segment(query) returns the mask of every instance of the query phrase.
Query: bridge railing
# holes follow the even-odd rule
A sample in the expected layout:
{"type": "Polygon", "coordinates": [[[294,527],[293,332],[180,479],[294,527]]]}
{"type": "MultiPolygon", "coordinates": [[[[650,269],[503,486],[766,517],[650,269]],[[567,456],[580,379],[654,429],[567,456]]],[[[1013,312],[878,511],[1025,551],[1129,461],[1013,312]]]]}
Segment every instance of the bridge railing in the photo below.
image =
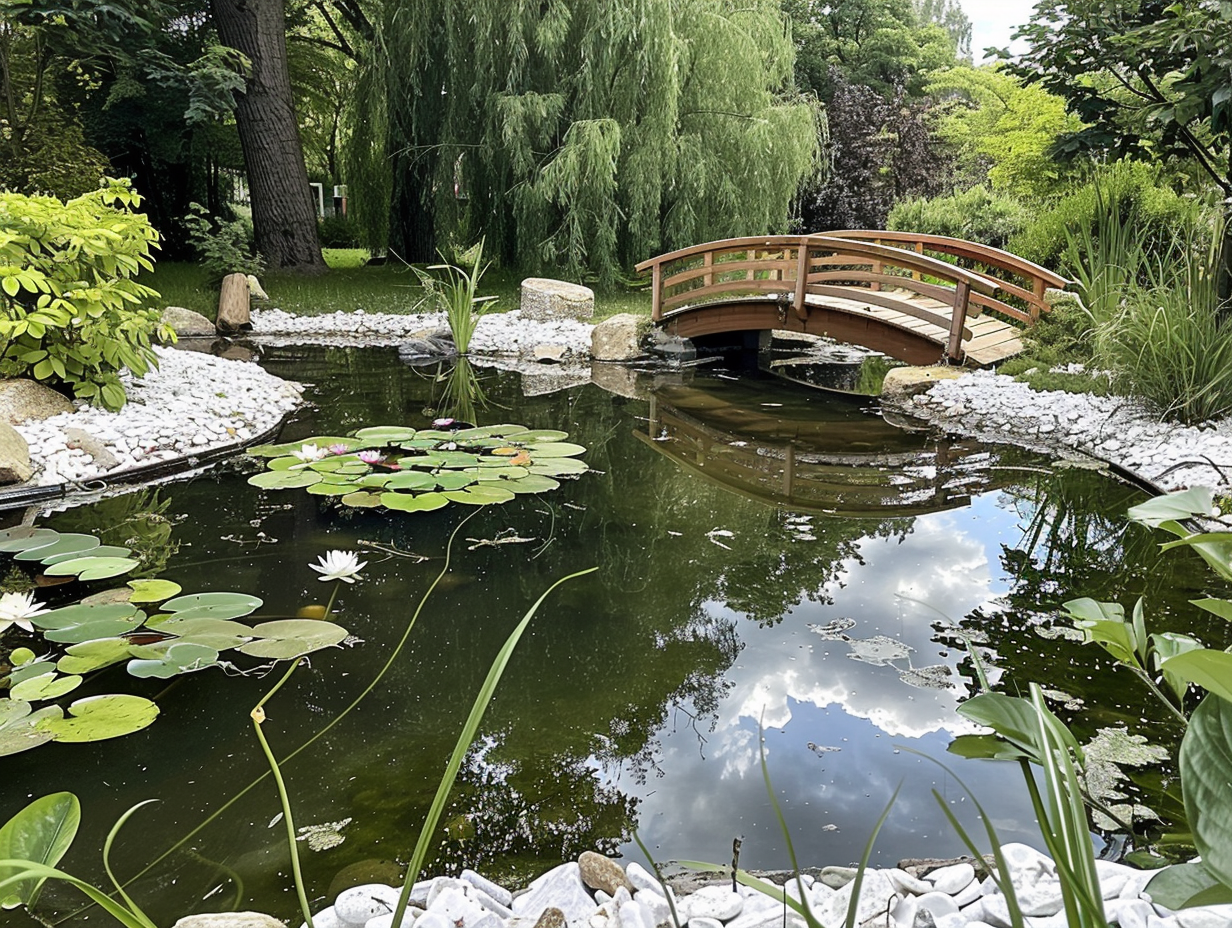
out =
{"type": "Polygon", "coordinates": [[[1049,307],[1045,300],[1045,289],[1071,287],[1073,282],[1039,265],[1006,251],[982,244],[945,236],[901,231],[849,229],[828,231],[823,235],[887,244],[923,255],[959,261],[966,268],[996,280],[1000,292],[1014,302],[973,294],[972,300],[982,307],[1032,326],[1049,307]]]}
{"type": "Polygon", "coordinates": [[[971,335],[966,318],[980,315],[1000,284],[995,280],[927,255],[876,242],[822,235],[749,237],[701,244],[655,257],[636,266],[638,271],[652,270],[652,319],[657,322],[675,310],[736,298],[778,298],[802,320],[808,317],[808,295],[860,301],[889,308],[926,321],[948,331],[946,355],[954,359],[962,358],[961,341],[971,335]],[[950,306],[944,315],[933,305],[911,302],[910,294],[917,294],[950,306]]]}

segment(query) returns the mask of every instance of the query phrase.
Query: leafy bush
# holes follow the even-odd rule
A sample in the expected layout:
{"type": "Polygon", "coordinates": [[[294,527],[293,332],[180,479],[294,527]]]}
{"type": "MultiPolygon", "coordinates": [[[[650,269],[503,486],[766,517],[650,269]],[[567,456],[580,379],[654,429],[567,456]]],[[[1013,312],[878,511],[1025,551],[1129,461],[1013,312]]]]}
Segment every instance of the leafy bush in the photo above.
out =
{"type": "Polygon", "coordinates": [[[188,231],[188,240],[196,252],[201,263],[210,273],[212,280],[216,283],[230,273],[259,274],[264,270],[264,258],[253,250],[253,233],[251,221],[240,217],[227,221],[217,218],[211,218],[205,208],[197,203],[190,203],[190,214],[184,218],[184,224],[188,231]]]}
{"type": "Polygon", "coordinates": [[[143,269],[152,269],[151,248],[157,247],[158,235],[144,216],[131,211],[141,200],[127,181],[107,180],[102,188],[66,202],[53,197],[0,193],[0,376],[31,376],[76,396],[115,411],[127,400],[118,375],[125,368],[140,376],[158,364],[150,340],[174,340],[174,332],[159,323],[159,312],[145,305],[159,294],[132,279],[143,269]]]}
{"type": "Polygon", "coordinates": [[[1009,195],[993,193],[987,187],[980,185],[953,194],[926,199],[912,199],[899,202],[890,212],[887,222],[887,229],[948,236],[977,242],[1004,249],[1007,241],[1026,227],[1029,219],[1028,209],[1022,202],[1009,195]]]}
{"type": "Polygon", "coordinates": [[[1135,216],[1135,233],[1149,256],[1164,254],[1171,248],[1178,232],[1198,221],[1204,209],[1200,202],[1179,195],[1163,182],[1160,167],[1142,162],[1120,161],[1096,171],[1091,180],[1058,200],[1021,231],[1010,238],[1006,246],[1008,250],[1039,264],[1060,269],[1062,273],[1072,274],[1075,269],[1065,262],[1068,238],[1084,230],[1093,231],[1102,209],[1100,199],[1118,202],[1122,218],[1135,216]]]}
{"type": "Polygon", "coordinates": [[[322,218],[318,225],[318,233],[320,242],[323,248],[348,249],[359,248],[361,231],[356,221],[350,216],[335,215],[322,218]]]}

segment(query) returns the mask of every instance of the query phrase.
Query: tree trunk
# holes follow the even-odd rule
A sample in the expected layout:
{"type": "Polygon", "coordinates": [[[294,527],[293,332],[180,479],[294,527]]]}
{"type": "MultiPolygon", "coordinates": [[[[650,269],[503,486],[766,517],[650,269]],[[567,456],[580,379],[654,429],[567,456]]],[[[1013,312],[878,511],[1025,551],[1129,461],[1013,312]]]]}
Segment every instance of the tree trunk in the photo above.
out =
{"type": "Polygon", "coordinates": [[[210,0],[215,23],[222,43],[243,53],[252,64],[245,93],[236,94],[236,119],[249,183],[256,246],[270,268],[286,268],[314,274],[325,270],[317,230],[317,218],[308,182],[287,67],[284,0],[210,0]]]}

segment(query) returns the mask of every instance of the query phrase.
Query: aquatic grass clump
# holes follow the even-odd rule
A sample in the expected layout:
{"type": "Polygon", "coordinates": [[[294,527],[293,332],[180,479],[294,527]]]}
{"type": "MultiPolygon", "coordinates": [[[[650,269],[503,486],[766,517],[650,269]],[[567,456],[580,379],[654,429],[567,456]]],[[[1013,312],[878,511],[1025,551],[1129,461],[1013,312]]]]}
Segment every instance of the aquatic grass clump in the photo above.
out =
{"type": "Polygon", "coordinates": [[[480,280],[491,264],[483,264],[484,239],[480,239],[465,255],[459,258],[470,270],[448,263],[429,266],[426,271],[414,268],[426,292],[426,299],[436,304],[446,317],[458,355],[469,354],[469,346],[480,316],[497,297],[478,295],[480,280]],[[439,278],[428,272],[443,272],[443,277],[439,278]]]}

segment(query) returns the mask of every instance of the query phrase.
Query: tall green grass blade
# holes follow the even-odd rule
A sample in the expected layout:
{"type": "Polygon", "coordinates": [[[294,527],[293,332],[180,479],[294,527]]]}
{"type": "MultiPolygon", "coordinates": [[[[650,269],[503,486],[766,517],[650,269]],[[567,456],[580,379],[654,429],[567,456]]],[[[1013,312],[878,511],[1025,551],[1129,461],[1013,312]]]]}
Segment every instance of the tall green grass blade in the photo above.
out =
{"type": "Polygon", "coordinates": [[[636,845],[646,858],[656,879],[663,891],[668,904],[672,925],[676,928],[681,928],[674,900],[674,895],[663,877],[658,864],[654,859],[642,841],[636,828],[634,828],[633,835],[636,845]]]}
{"type": "Polygon", "coordinates": [[[144,914],[140,908],[125,891],[122,885],[117,879],[113,871],[110,860],[110,853],[114,840],[123,826],[134,813],[144,806],[157,801],[150,799],[136,804],[127,810],[115,823],[109,831],[106,837],[102,854],[105,872],[126,906],[135,914],[145,918],[144,914]]]}
{"type": "Polygon", "coordinates": [[[799,867],[788,825],[774,791],[766,758],[764,742],[764,729],[759,719],[758,735],[759,741],[759,759],[765,787],[785,842],[792,868],[802,900],[801,912],[810,928],[823,928],[811,911],[811,905],[807,901],[808,897],[801,879],[799,867]]]}
{"type": "Polygon", "coordinates": [[[529,609],[510,635],[498,653],[476,697],[469,715],[462,729],[419,835],[393,917],[392,925],[400,925],[408,903],[411,890],[426,857],[430,843],[462,763],[477,733],[484,714],[515,647],[541,605],[556,588],[569,581],[595,572],[598,568],[590,568],[566,576],[553,583],[529,609]]]}
{"type": "Polygon", "coordinates": [[[879,817],[864,848],[853,884],[853,890],[846,917],[845,924],[846,928],[855,928],[861,889],[864,877],[876,839],[894,804],[901,789],[901,782],[891,796],[885,808],[879,817]]]}
{"type": "Polygon", "coordinates": [[[0,881],[0,891],[4,888],[32,877],[40,880],[57,879],[68,883],[78,889],[117,921],[127,928],[158,928],[143,913],[126,909],[97,888],[56,868],[21,859],[2,859],[0,863],[0,869],[21,871],[16,875],[0,881]]]}

